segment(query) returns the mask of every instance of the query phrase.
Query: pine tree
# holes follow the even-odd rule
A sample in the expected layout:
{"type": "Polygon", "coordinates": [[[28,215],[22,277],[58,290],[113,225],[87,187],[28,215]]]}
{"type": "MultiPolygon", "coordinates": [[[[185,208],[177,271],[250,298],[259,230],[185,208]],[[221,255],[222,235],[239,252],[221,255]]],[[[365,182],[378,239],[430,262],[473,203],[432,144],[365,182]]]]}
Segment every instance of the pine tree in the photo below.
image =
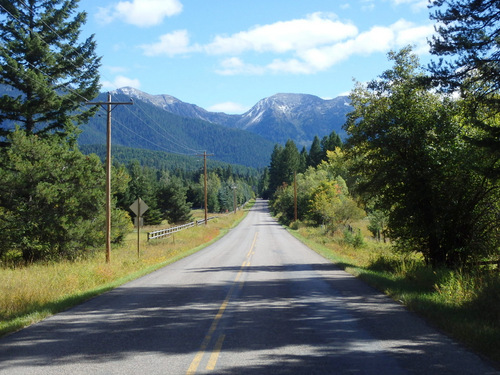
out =
{"type": "Polygon", "coordinates": [[[324,160],[327,160],[327,151],[335,151],[336,148],[339,147],[341,148],[343,144],[341,139],[339,135],[334,131],[332,131],[332,133],[328,136],[323,137],[322,141],[321,142],[321,146],[323,153],[324,160]]]}
{"type": "Polygon", "coordinates": [[[7,135],[13,131],[14,123],[28,134],[36,134],[43,137],[55,134],[64,137],[74,137],[77,126],[87,121],[98,108],[82,105],[83,101],[93,99],[99,92],[99,72],[100,60],[95,53],[96,44],[93,35],[80,43],[80,29],[86,21],[86,13],[76,12],[79,0],[0,0],[0,84],[6,87],[11,94],[0,96],[0,141],[3,146],[8,144],[7,135]]]}
{"type": "Polygon", "coordinates": [[[435,0],[432,5],[434,10],[430,18],[440,23],[436,33],[431,42],[431,51],[435,56],[445,56],[430,66],[435,84],[442,88],[452,92],[459,89],[466,105],[470,124],[479,132],[468,140],[484,149],[486,157],[491,160],[490,166],[482,171],[484,175],[496,180],[500,179],[500,128],[498,124],[498,117],[500,113],[500,99],[498,94],[500,89],[500,56],[499,52],[500,42],[500,5],[499,1],[474,0],[435,0]]]}
{"type": "Polygon", "coordinates": [[[320,164],[323,159],[323,153],[320,142],[318,136],[315,136],[312,143],[309,153],[308,158],[308,166],[310,166],[315,167],[320,164]]]}
{"type": "Polygon", "coordinates": [[[488,82],[489,93],[497,93],[500,88],[500,57],[498,51],[500,44],[498,37],[500,17],[500,5],[497,1],[475,0],[435,0],[432,5],[435,10],[431,15],[431,19],[438,21],[437,35],[432,38],[431,45],[431,52],[438,56],[447,56],[446,60],[441,60],[431,66],[435,78],[440,78],[440,85],[445,85],[453,90],[463,85],[465,80],[471,78],[476,81],[488,82]]]}
{"type": "Polygon", "coordinates": [[[186,193],[187,189],[183,186],[182,181],[178,178],[172,177],[167,181],[162,181],[159,191],[159,207],[164,213],[165,218],[171,223],[184,223],[192,220],[191,209],[191,204],[186,201],[186,193]]]}
{"type": "MultiPolygon", "coordinates": [[[[10,250],[19,251],[26,262],[41,260],[57,260],[63,258],[73,259],[91,252],[93,247],[99,246],[104,241],[105,205],[105,175],[102,164],[96,155],[86,156],[53,138],[45,140],[33,135],[28,136],[22,131],[16,131],[9,136],[11,146],[0,154],[0,232],[0,257],[10,250]]],[[[112,242],[120,241],[130,229],[130,217],[123,211],[113,208],[112,214],[113,220],[112,242]]],[[[124,190],[125,178],[114,180],[114,189],[124,190]]]]}

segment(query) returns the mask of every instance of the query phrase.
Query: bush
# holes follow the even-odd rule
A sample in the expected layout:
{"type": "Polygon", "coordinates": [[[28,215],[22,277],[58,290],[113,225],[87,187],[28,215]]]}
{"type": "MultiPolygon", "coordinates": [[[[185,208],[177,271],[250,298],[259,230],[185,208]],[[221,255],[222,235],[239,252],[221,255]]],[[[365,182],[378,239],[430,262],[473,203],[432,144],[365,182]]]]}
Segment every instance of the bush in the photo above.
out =
{"type": "Polygon", "coordinates": [[[365,242],[364,238],[359,229],[354,232],[350,227],[349,227],[344,230],[343,234],[344,236],[343,241],[344,243],[352,246],[355,248],[359,248],[363,246],[364,246],[365,242]]]}

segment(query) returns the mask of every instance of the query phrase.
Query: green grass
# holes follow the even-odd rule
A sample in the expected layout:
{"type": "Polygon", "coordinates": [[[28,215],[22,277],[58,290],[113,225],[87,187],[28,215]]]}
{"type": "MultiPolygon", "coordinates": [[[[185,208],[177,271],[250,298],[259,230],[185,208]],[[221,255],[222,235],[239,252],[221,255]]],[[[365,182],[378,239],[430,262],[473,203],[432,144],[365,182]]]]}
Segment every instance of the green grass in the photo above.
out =
{"type": "Polygon", "coordinates": [[[445,269],[435,270],[425,265],[422,258],[416,254],[408,255],[399,254],[392,251],[390,244],[383,244],[370,239],[363,222],[358,225],[365,237],[364,245],[356,248],[352,246],[346,245],[342,235],[328,236],[321,229],[303,226],[289,231],[303,242],[323,256],[406,306],[424,318],[432,325],[437,327],[475,351],[500,365],[500,272],[496,270],[480,270],[473,272],[454,271],[445,269]]]}
{"type": "Polygon", "coordinates": [[[196,252],[214,242],[245,217],[247,210],[242,210],[234,214],[220,215],[215,219],[209,221],[207,226],[202,225],[175,233],[172,237],[147,242],[147,232],[158,228],[148,227],[142,229],[140,235],[140,258],[137,254],[137,232],[129,234],[123,245],[113,247],[111,253],[111,263],[105,263],[104,250],[86,259],[73,262],[66,261],[32,265],[25,267],[0,268],[0,320],[0,336],[20,329],[78,304],[93,297],[196,252]]]}

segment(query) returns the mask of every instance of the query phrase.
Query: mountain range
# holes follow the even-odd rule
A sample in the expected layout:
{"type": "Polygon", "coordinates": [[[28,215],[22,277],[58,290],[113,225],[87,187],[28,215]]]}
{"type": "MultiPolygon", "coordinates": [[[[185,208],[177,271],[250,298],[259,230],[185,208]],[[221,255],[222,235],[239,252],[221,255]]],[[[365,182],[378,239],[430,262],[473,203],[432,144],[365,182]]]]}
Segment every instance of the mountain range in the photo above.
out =
{"type": "MultiPolygon", "coordinates": [[[[199,155],[205,151],[211,154],[211,158],[223,162],[256,168],[261,168],[269,165],[271,153],[276,143],[285,145],[287,140],[292,139],[300,149],[304,146],[308,149],[315,135],[321,138],[334,131],[343,138],[344,134],[342,128],[347,114],[352,108],[347,97],[342,96],[329,100],[322,99],[316,96],[303,94],[277,94],[259,101],[246,113],[239,115],[208,111],[194,104],[186,103],[170,95],[152,95],[130,87],[125,87],[112,92],[113,102],[129,102],[133,100],[134,105],[114,106],[112,113],[112,145],[163,152],[179,155],[199,155]]],[[[78,142],[81,146],[98,145],[106,145],[106,110],[104,108],[86,124],[81,126],[78,142]]],[[[0,95],[17,96],[8,86],[0,86],[0,95]]],[[[107,102],[107,93],[102,93],[92,102],[107,102]]],[[[1,125],[8,128],[15,125],[7,122],[1,125]]]]}
{"type": "Polygon", "coordinates": [[[168,112],[184,117],[202,120],[232,128],[245,130],[263,137],[275,143],[285,144],[288,139],[292,139],[298,146],[309,146],[316,135],[322,137],[334,131],[342,137],[346,134],[342,129],[347,113],[352,110],[348,97],[342,96],[328,100],[322,99],[314,95],[300,94],[277,94],[261,100],[247,112],[241,115],[233,115],[217,112],[210,112],[196,105],[183,102],[175,97],[168,95],[151,95],[130,87],[125,87],[112,92],[116,94],[122,94],[134,99],[144,101],[163,109],[168,112]]]}

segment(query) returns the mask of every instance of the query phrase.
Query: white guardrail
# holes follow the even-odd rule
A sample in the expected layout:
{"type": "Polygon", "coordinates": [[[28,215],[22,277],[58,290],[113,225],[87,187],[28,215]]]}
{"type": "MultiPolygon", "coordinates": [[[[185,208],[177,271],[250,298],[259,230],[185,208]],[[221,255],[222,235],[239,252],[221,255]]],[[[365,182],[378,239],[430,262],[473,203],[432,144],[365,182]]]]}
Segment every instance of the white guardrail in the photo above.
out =
{"type": "MultiPolygon", "coordinates": [[[[154,231],[150,232],[147,233],[147,240],[155,239],[168,236],[179,231],[199,225],[205,222],[205,219],[201,219],[196,221],[185,224],[178,226],[154,231]]],[[[217,218],[215,217],[208,217],[207,220],[211,220],[217,218]]]]}

